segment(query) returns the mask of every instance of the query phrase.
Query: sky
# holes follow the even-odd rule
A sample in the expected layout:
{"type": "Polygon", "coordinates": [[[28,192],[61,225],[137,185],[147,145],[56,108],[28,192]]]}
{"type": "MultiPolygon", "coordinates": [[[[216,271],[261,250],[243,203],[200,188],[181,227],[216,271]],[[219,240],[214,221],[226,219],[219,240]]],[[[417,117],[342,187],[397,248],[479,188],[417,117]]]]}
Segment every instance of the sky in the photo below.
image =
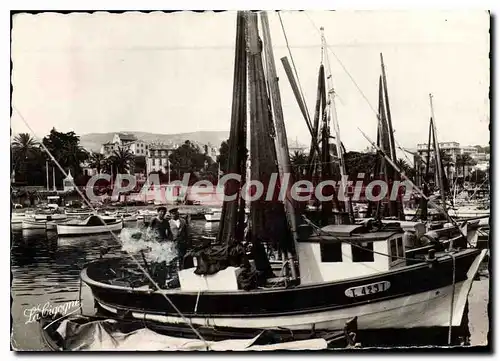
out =
{"type": "MultiPolygon", "coordinates": [[[[166,134],[207,130],[230,130],[236,23],[236,12],[212,13],[182,12],[167,14],[161,12],[112,14],[102,12],[91,14],[18,14],[13,19],[12,42],[12,133],[29,132],[19,113],[40,138],[53,127],[61,131],[74,131],[78,134],[125,131],[141,131],[166,134]]],[[[487,145],[489,141],[489,13],[480,11],[350,11],[335,11],[280,12],[311,118],[315,102],[318,70],[321,60],[321,41],[319,28],[323,26],[328,47],[328,61],[336,94],[335,100],[342,141],[348,149],[364,149],[369,145],[358,127],[375,140],[377,121],[375,111],[378,105],[378,81],[381,73],[380,52],[384,56],[395,139],[402,147],[415,148],[417,143],[426,143],[430,113],[429,93],[433,94],[434,111],[439,141],[456,141],[464,145],[487,145]]],[[[307,145],[310,140],[307,128],[292,92],[280,60],[284,55],[290,58],[277,12],[268,14],[288,138],[307,145]]]]}

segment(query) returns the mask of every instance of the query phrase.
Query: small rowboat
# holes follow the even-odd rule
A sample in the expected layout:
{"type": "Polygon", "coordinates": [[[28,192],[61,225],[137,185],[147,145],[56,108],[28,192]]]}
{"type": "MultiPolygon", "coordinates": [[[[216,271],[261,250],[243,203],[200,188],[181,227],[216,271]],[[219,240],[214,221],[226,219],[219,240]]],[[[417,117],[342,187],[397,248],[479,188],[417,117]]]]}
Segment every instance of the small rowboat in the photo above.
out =
{"type": "Polygon", "coordinates": [[[104,217],[96,215],[92,215],[82,221],[75,221],[62,224],[57,224],[57,231],[58,235],[81,235],[90,234],[105,233],[110,231],[114,232],[119,231],[123,228],[123,221],[114,218],[104,217]]]}
{"type": "Polygon", "coordinates": [[[65,214],[68,216],[78,216],[76,217],[83,216],[88,216],[92,215],[93,211],[91,210],[85,210],[81,211],[73,210],[65,210],[65,214]]]}
{"type": "Polygon", "coordinates": [[[46,225],[47,221],[45,220],[26,219],[22,221],[22,229],[46,229],[46,225]]]}
{"type": "Polygon", "coordinates": [[[61,220],[65,220],[68,218],[66,214],[54,213],[38,213],[40,214],[36,214],[33,216],[34,220],[39,221],[50,221],[55,220],[59,221],[61,220]]]}

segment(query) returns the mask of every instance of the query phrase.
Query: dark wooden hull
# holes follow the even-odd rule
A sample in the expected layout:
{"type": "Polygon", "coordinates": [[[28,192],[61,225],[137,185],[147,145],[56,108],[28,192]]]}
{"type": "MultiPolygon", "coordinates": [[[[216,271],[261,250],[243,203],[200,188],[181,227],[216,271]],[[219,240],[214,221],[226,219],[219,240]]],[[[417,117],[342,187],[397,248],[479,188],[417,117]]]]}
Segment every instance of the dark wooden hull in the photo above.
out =
{"type": "Polygon", "coordinates": [[[334,282],[283,288],[258,289],[251,291],[217,292],[185,292],[175,289],[154,292],[146,287],[134,288],[121,285],[106,284],[110,268],[118,269],[122,261],[118,259],[105,259],[91,264],[82,271],[82,279],[91,287],[95,300],[101,308],[125,318],[142,318],[165,324],[181,324],[186,323],[165,298],[166,295],[183,315],[199,326],[208,325],[232,329],[262,329],[283,327],[290,330],[306,332],[312,329],[341,329],[347,320],[357,315],[365,328],[432,327],[446,326],[449,318],[451,291],[456,299],[452,323],[459,325],[471,283],[484,254],[474,248],[456,253],[455,272],[455,287],[453,287],[453,265],[451,257],[442,257],[431,263],[425,262],[366,277],[334,282]],[[383,281],[389,282],[390,286],[386,291],[354,297],[346,296],[347,289],[383,281]]]}

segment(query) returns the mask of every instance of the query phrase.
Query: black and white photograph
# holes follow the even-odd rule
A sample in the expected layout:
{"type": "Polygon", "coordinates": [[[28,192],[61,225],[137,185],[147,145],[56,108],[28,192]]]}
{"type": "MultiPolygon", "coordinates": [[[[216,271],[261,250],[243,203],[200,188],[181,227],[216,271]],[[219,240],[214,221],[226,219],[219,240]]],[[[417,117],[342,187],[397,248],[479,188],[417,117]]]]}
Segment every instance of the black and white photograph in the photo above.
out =
{"type": "Polygon", "coordinates": [[[490,237],[491,155],[491,13],[486,10],[275,10],[187,11],[10,11],[10,346],[12,351],[303,351],[346,352],[421,350],[491,350],[492,309],[490,237]]]}

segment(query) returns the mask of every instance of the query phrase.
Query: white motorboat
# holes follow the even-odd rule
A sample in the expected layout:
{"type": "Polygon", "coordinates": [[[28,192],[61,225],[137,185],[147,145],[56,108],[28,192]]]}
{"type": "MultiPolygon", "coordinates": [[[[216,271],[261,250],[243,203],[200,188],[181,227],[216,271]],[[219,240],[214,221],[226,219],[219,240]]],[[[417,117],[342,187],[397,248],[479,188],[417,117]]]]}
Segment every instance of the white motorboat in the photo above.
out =
{"type": "MultiPolygon", "coordinates": [[[[222,213],[222,209],[218,208],[213,208],[209,210],[204,214],[204,216],[206,221],[209,222],[220,222],[222,213]]],[[[249,210],[247,209],[245,209],[245,219],[247,219],[249,214],[249,210]]]]}
{"type": "Polygon", "coordinates": [[[68,216],[89,216],[93,214],[93,211],[91,210],[78,210],[74,209],[70,210],[66,209],[64,213],[68,216]]]}
{"type": "Polygon", "coordinates": [[[69,217],[65,214],[59,213],[38,213],[33,216],[33,220],[40,221],[58,221],[65,220],[69,217]]]}
{"type": "Polygon", "coordinates": [[[222,210],[220,209],[211,209],[205,213],[204,216],[206,221],[209,222],[219,222],[221,218],[222,210]]]}
{"type": "Polygon", "coordinates": [[[81,235],[90,234],[105,233],[110,231],[114,232],[119,231],[123,228],[123,221],[114,218],[102,216],[95,215],[91,215],[82,221],[72,221],[62,224],[57,224],[57,231],[58,235],[81,235]]]}

